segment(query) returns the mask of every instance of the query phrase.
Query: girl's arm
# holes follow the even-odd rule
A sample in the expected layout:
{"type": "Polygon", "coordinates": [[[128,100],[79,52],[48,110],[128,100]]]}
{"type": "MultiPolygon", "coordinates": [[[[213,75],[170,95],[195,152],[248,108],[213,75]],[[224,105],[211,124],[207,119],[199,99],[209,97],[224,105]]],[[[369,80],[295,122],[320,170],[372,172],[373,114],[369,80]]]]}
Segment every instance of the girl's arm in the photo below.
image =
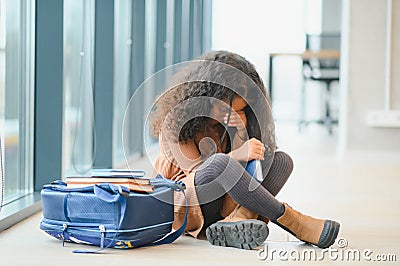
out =
{"type": "Polygon", "coordinates": [[[194,142],[195,141],[190,140],[185,143],[177,143],[170,141],[167,139],[159,138],[163,143],[161,152],[165,154],[165,155],[175,166],[179,168],[187,175],[194,170],[199,166],[200,166],[203,161],[201,157],[197,147],[194,142]]]}
{"type": "MultiPolygon", "coordinates": [[[[247,120],[245,112],[242,109],[241,111],[233,112],[232,111],[228,126],[236,127],[237,131],[233,139],[232,144],[232,151],[228,155],[235,159],[239,161],[249,161],[254,159],[259,160],[264,160],[264,156],[265,148],[263,144],[259,139],[253,138],[249,139],[246,128],[247,126],[247,120]]],[[[225,116],[225,124],[227,121],[227,116],[225,116]]]]}
{"type": "MultiPolygon", "coordinates": [[[[232,150],[234,150],[238,148],[244,144],[248,139],[247,130],[246,131],[247,124],[247,120],[245,112],[242,109],[241,111],[233,112],[235,111],[232,112],[230,117],[228,126],[231,127],[236,127],[237,131],[233,138],[232,145],[232,150]]],[[[226,115],[224,119],[225,124],[227,121],[228,116],[226,115]]]]}

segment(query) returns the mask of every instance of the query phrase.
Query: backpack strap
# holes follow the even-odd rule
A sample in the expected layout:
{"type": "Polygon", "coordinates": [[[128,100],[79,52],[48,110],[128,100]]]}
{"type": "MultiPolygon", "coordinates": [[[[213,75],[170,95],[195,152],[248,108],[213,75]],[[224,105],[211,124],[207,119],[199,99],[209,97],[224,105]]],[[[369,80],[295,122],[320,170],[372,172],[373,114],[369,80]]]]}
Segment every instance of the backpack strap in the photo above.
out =
{"type": "Polygon", "coordinates": [[[157,245],[168,244],[173,242],[183,234],[187,224],[188,210],[188,203],[186,195],[183,189],[181,191],[184,195],[185,199],[185,203],[186,207],[184,219],[183,223],[180,227],[180,228],[173,232],[167,235],[163,238],[154,242],[148,244],[143,246],[153,246],[157,245]]]}
{"type": "Polygon", "coordinates": [[[184,219],[183,224],[177,230],[172,232],[168,234],[162,238],[153,242],[143,245],[139,246],[142,247],[149,246],[153,246],[165,244],[169,244],[173,242],[183,234],[187,224],[188,210],[188,201],[184,189],[185,191],[186,187],[185,184],[181,181],[175,181],[168,179],[164,178],[161,174],[157,174],[156,178],[151,181],[151,184],[155,186],[156,187],[168,187],[178,192],[182,192],[185,198],[185,203],[186,207],[184,219]]]}

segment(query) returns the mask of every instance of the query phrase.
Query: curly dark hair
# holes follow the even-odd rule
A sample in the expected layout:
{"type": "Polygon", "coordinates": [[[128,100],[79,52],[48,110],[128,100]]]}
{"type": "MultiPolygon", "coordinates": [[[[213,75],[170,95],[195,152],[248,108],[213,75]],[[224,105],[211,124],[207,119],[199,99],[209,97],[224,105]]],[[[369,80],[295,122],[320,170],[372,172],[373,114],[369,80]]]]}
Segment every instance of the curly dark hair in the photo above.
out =
{"type": "Polygon", "coordinates": [[[158,136],[162,129],[166,129],[172,132],[171,136],[175,136],[175,140],[184,143],[195,138],[196,134],[209,122],[210,118],[206,115],[211,109],[216,100],[221,100],[227,102],[237,95],[242,96],[248,103],[244,110],[247,120],[247,130],[249,138],[255,137],[263,142],[269,151],[275,150],[275,143],[274,126],[270,112],[270,101],[263,83],[253,64],[240,55],[226,51],[210,51],[193,60],[178,73],[173,79],[171,87],[156,100],[155,107],[151,114],[151,123],[153,135],[158,136]],[[198,97],[205,100],[193,101],[189,100],[198,97]],[[248,93],[252,91],[258,93],[248,93]]]}

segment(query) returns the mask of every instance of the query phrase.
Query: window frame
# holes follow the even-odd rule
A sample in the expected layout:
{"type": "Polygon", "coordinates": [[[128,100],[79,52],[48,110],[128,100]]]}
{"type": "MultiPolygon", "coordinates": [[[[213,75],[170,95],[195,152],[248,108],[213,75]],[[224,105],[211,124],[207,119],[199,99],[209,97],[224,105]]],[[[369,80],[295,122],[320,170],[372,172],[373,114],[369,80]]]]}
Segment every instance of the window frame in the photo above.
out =
{"type": "MultiPolygon", "coordinates": [[[[0,231],[41,210],[40,192],[43,186],[57,179],[62,179],[63,171],[63,123],[64,101],[63,83],[64,75],[64,0],[21,0],[22,4],[29,6],[32,10],[27,20],[32,23],[25,41],[32,42],[24,57],[24,63],[33,66],[23,74],[26,79],[22,87],[31,89],[21,92],[21,106],[25,116],[19,119],[26,122],[21,126],[21,133],[25,129],[31,129],[21,134],[23,141],[22,146],[30,151],[21,153],[20,162],[27,162],[27,166],[19,172],[26,177],[23,182],[26,189],[26,196],[7,205],[0,213],[0,231]]],[[[114,65],[114,0],[96,0],[95,7],[94,98],[95,123],[98,128],[109,128],[110,130],[97,130],[95,148],[97,153],[94,167],[113,167],[113,127],[114,65]]],[[[174,28],[172,35],[165,26],[166,16],[159,21],[155,19],[151,21],[155,31],[161,30],[164,37],[160,39],[158,56],[162,57],[158,67],[163,67],[171,62],[176,63],[192,59],[199,51],[203,52],[209,49],[211,31],[210,22],[205,20],[206,15],[210,20],[211,5],[208,0],[206,5],[199,2],[195,5],[193,1],[169,0],[166,7],[163,2],[159,7],[167,8],[165,15],[174,13],[175,17],[168,20],[168,29],[174,28]],[[196,34],[203,34],[193,39],[193,21],[202,21],[196,27],[196,34]],[[173,43],[172,51],[167,54],[164,44],[167,40],[173,43]],[[193,48],[194,43],[202,47],[193,48]],[[193,18],[195,13],[202,17],[193,18]]],[[[134,48],[131,54],[132,65],[130,83],[130,91],[132,95],[146,77],[154,73],[156,66],[155,58],[149,56],[149,48],[146,44],[148,25],[146,9],[149,2],[144,0],[132,1],[132,33],[134,48]]],[[[130,150],[144,154],[143,131],[139,130],[138,140],[128,144],[130,150]]],[[[137,129],[137,124],[129,122],[128,134],[137,129]]],[[[157,14],[157,2],[154,0],[151,13],[157,14]]],[[[153,42],[151,51],[157,47],[153,42]]]]}

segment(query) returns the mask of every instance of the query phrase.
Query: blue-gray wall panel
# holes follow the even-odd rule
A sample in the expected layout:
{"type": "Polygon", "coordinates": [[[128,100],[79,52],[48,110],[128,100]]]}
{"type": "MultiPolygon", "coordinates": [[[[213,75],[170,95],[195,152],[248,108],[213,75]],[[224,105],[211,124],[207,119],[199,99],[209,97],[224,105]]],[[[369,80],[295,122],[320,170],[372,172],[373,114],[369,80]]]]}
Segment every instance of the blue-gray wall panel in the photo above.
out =
{"type": "Polygon", "coordinates": [[[94,168],[107,168],[112,167],[112,146],[113,140],[112,136],[113,132],[113,76],[114,54],[114,0],[95,0],[95,34],[94,57],[94,110],[96,137],[95,148],[96,151],[94,163],[94,168]]]}
{"type": "Polygon", "coordinates": [[[62,114],[63,98],[63,0],[36,0],[36,17],[35,60],[35,95],[34,108],[35,112],[34,127],[34,185],[35,191],[39,191],[43,185],[55,179],[60,179],[62,172],[62,124],[63,118],[62,114]]]}

